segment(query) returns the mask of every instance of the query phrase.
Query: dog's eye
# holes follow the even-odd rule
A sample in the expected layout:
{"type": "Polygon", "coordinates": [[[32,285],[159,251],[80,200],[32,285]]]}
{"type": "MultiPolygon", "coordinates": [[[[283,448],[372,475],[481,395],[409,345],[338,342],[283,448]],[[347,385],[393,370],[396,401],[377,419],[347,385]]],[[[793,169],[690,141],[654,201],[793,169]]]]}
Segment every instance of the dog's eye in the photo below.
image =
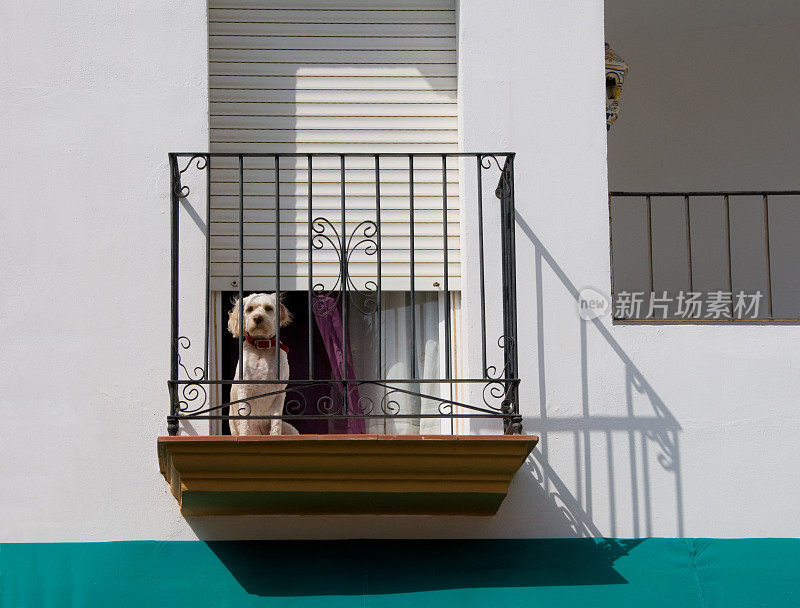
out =
{"type": "Polygon", "coordinates": [[[248,313],[252,312],[253,308],[252,306],[248,306],[246,309],[247,314],[248,313]]]}

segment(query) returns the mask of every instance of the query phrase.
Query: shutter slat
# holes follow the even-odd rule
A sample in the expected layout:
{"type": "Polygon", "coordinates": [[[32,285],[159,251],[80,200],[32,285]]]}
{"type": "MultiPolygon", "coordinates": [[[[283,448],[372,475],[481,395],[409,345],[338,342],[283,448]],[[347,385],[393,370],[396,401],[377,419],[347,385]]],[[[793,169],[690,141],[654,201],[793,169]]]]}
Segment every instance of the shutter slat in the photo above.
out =
{"type": "MultiPolygon", "coordinates": [[[[376,262],[358,262],[350,260],[350,277],[374,278],[376,270],[376,262]]],[[[274,277],[274,263],[245,263],[245,276],[250,277],[274,277]]],[[[338,277],[338,261],[321,262],[314,260],[314,277],[338,277]]],[[[382,261],[383,272],[381,276],[390,277],[408,277],[407,266],[409,262],[391,263],[382,261]]],[[[225,263],[220,262],[212,264],[212,277],[234,277],[238,275],[238,263],[225,263]]],[[[429,263],[416,261],[415,266],[418,275],[428,277],[439,277],[442,272],[441,262],[429,263]]],[[[300,274],[293,274],[296,262],[281,264],[281,277],[301,277],[306,275],[300,274]]],[[[450,275],[455,277],[458,273],[458,264],[452,263],[450,267],[450,275]]]]}
{"type": "MultiPolygon", "coordinates": [[[[409,236],[409,226],[407,221],[398,221],[394,222],[382,222],[381,228],[382,240],[394,237],[400,237],[404,239],[409,236]]],[[[415,226],[415,237],[429,236],[438,238],[440,247],[443,243],[441,222],[430,222],[416,221],[415,226]]],[[[244,226],[244,236],[274,236],[276,232],[274,222],[247,222],[244,226]]],[[[238,222],[225,222],[219,221],[212,225],[211,236],[238,236],[239,232],[238,222]]],[[[298,236],[305,239],[307,234],[307,224],[303,222],[281,222],[281,234],[288,236],[298,236]]],[[[356,229],[358,222],[347,221],[346,224],[348,236],[356,229]]],[[[448,222],[448,231],[458,231],[458,222],[448,222]]],[[[334,224],[338,231],[340,227],[334,224]]]]}
{"type": "MultiPolygon", "coordinates": [[[[281,226],[287,223],[298,224],[307,224],[306,211],[301,209],[281,209],[280,216],[281,226]]],[[[383,224],[401,223],[408,225],[409,214],[407,210],[395,209],[382,211],[381,219],[383,224]]],[[[251,210],[246,209],[244,215],[245,223],[261,222],[274,223],[274,210],[251,210]]],[[[226,209],[212,209],[211,220],[216,223],[238,223],[238,210],[226,209]]],[[[346,213],[348,223],[356,224],[363,221],[375,221],[375,211],[366,209],[351,209],[346,213]]],[[[438,210],[415,210],[415,223],[441,223],[442,211],[438,210]]],[[[338,212],[334,209],[325,211],[316,211],[313,217],[324,217],[333,222],[339,222],[338,212]]],[[[459,210],[448,210],[448,225],[459,222],[459,210]]]]}
{"type": "Polygon", "coordinates": [[[440,90],[451,92],[456,91],[456,78],[448,77],[425,78],[421,76],[398,77],[394,76],[348,76],[334,77],[314,76],[250,75],[213,75],[209,77],[209,86],[213,89],[284,90],[330,90],[334,91],[345,90],[417,90],[421,91],[440,90]]]}
{"type": "MultiPolygon", "coordinates": [[[[248,250],[245,254],[244,259],[245,263],[274,263],[276,258],[275,252],[272,248],[265,250],[248,250]]],[[[385,249],[382,253],[382,263],[401,264],[407,264],[409,258],[407,249],[385,249]]],[[[441,262],[441,250],[431,249],[421,249],[415,254],[415,258],[421,262],[430,263],[441,262]]],[[[229,250],[219,249],[215,258],[218,263],[238,263],[238,250],[229,250]]],[[[292,252],[290,259],[300,263],[306,263],[308,259],[307,249],[303,247],[292,252]]],[[[456,264],[460,259],[460,252],[456,249],[449,250],[450,261],[456,264]]],[[[313,256],[319,255],[319,250],[314,250],[313,256]]]]}
{"type": "Polygon", "coordinates": [[[211,61],[209,75],[214,76],[241,75],[246,76],[306,78],[348,78],[353,77],[370,78],[391,76],[404,79],[423,77],[427,79],[444,78],[453,78],[455,69],[449,65],[432,64],[416,65],[389,64],[361,65],[356,66],[349,64],[304,65],[280,63],[265,61],[246,62],[238,61],[211,61]]]}
{"type": "MultiPolygon", "coordinates": [[[[323,22],[306,21],[302,22],[293,22],[282,15],[279,21],[266,21],[264,15],[258,15],[256,19],[247,21],[247,14],[239,13],[238,17],[213,16],[209,23],[209,33],[213,35],[253,35],[283,37],[291,36],[348,37],[377,37],[384,36],[408,38],[412,37],[421,38],[433,37],[454,38],[452,22],[409,22],[400,20],[402,16],[395,22],[370,22],[367,31],[363,22],[346,21],[353,16],[344,14],[337,19],[323,22]]],[[[308,14],[299,14],[299,18],[308,17],[308,14]]]]}
{"type": "Polygon", "coordinates": [[[378,144],[354,138],[354,141],[344,142],[306,142],[296,143],[273,141],[266,141],[257,143],[237,142],[220,142],[213,146],[214,152],[239,153],[263,153],[265,149],[273,153],[298,153],[305,154],[322,153],[326,154],[351,153],[361,153],[368,149],[371,153],[404,153],[417,152],[421,153],[440,152],[455,152],[459,149],[457,143],[446,144],[436,141],[423,141],[411,143],[382,143],[378,144]]]}
{"type": "Polygon", "coordinates": [[[370,129],[380,130],[423,129],[438,129],[457,130],[457,117],[394,117],[348,116],[288,116],[253,117],[247,116],[220,116],[214,117],[214,130],[230,128],[260,128],[267,124],[272,128],[283,128],[287,129],[296,128],[302,130],[325,129],[329,130],[348,128],[357,130],[370,129]]]}
{"type": "Polygon", "coordinates": [[[210,107],[212,125],[218,116],[252,116],[268,119],[273,116],[343,116],[368,117],[372,116],[453,118],[457,117],[457,109],[455,101],[446,100],[434,103],[406,102],[401,103],[394,101],[383,103],[328,102],[246,101],[211,101],[210,107]]]}
{"type": "MultiPolygon", "coordinates": [[[[384,168],[382,164],[388,164],[391,158],[383,158],[381,162],[381,187],[391,187],[395,184],[404,184],[408,189],[408,168],[384,168]]],[[[287,166],[292,159],[284,158],[281,163],[280,184],[295,184],[298,188],[307,184],[307,174],[305,168],[298,170],[287,166]]],[[[359,159],[348,159],[347,184],[372,184],[374,190],[374,166],[358,170],[348,165],[359,159]]],[[[245,184],[274,183],[274,169],[255,169],[245,168],[245,184]]],[[[441,169],[433,170],[417,169],[416,165],[426,159],[418,158],[415,164],[415,184],[441,184],[441,169]]],[[[339,170],[318,168],[314,167],[314,183],[324,185],[329,184],[339,184],[339,170]]],[[[215,166],[212,183],[238,183],[238,168],[223,169],[215,166]]],[[[458,170],[452,168],[447,170],[447,184],[458,184],[458,170]]],[[[261,159],[248,158],[246,162],[247,167],[261,159]]],[[[215,158],[211,165],[224,159],[215,158]]],[[[317,158],[317,162],[321,164],[324,158],[317,158]]],[[[373,159],[368,159],[371,165],[373,159]]]]}
{"type": "MultiPolygon", "coordinates": [[[[289,179],[290,176],[306,178],[307,158],[301,154],[297,156],[285,156],[281,158],[281,180],[289,179]]],[[[406,156],[393,156],[381,158],[381,174],[382,182],[387,175],[401,176],[401,180],[407,180],[408,172],[408,161],[406,156]]],[[[355,156],[347,158],[346,182],[353,175],[362,176],[368,173],[374,174],[374,159],[370,156],[355,156]]],[[[249,181],[251,172],[266,172],[274,176],[274,161],[273,156],[245,157],[245,181],[249,181]]],[[[339,179],[339,160],[338,153],[334,152],[329,156],[321,156],[314,159],[313,164],[315,179],[320,171],[335,171],[335,181],[339,179]]],[[[419,157],[415,159],[415,179],[425,171],[431,176],[437,171],[437,175],[441,175],[441,158],[435,157],[419,157]]],[[[235,169],[238,177],[238,162],[235,156],[225,157],[212,157],[211,165],[213,169],[235,169]]],[[[448,159],[448,169],[456,170],[456,160],[448,159]]],[[[216,171],[212,171],[212,182],[216,177],[216,171]]],[[[377,151],[370,148],[366,153],[370,154],[377,151]]],[[[357,151],[362,154],[366,151],[363,148],[357,151]]],[[[264,154],[264,149],[257,153],[264,154]]]]}
{"type": "Polygon", "coordinates": [[[337,129],[329,130],[249,129],[229,129],[219,136],[212,131],[212,135],[218,143],[232,142],[245,144],[254,143],[340,143],[357,142],[365,144],[381,144],[390,140],[393,144],[418,143],[450,143],[452,136],[451,130],[432,130],[428,129],[417,132],[405,130],[341,130],[337,129]]]}
{"type": "MultiPolygon", "coordinates": [[[[347,197],[366,197],[374,199],[376,189],[374,182],[346,182],[345,191],[347,197]]],[[[276,190],[274,182],[266,182],[246,181],[244,187],[244,197],[259,196],[274,196],[276,190]]],[[[409,188],[407,183],[393,182],[386,182],[381,179],[381,198],[392,198],[396,197],[408,199],[409,188]]],[[[440,182],[424,182],[415,180],[415,198],[432,197],[441,200],[442,186],[440,182]]],[[[279,189],[281,196],[296,197],[298,203],[302,202],[308,191],[307,184],[282,181],[279,189]]],[[[340,196],[341,187],[339,182],[330,182],[316,181],[312,193],[315,197],[332,196],[340,196]]],[[[236,181],[227,182],[212,182],[211,192],[213,196],[219,195],[238,196],[239,187],[236,181]]],[[[450,182],[448,186],[448,198],[458,196],[458,182],[450,182]]]]}
{"type": "MultiPolygon", "coordinates": [[[[272,250],[275,246],[274,234],[270,236],[245,236],[245,249],[250,250],[272,250]]],[[[211,250],[229,250],[238,251],[238,236],[211,234],[211,250]]],[[[443,250],[443,238],[441,234],[434,236],[416,235],[415,240],[417,250],[426,250],[439,251],[443,250]]],[[[302,250],[307,249],[307,238],[304,234],[300,236],[286,235],[281,235],[281,250],[302,250]]],[[[398,238],[383,238],[383,249],[388,250],[396,249],[402,251],[408,252],[408,245],[405,240],[409,234],[394,235],[398,238]]],[[[448,252],[459,248],[459,236],[448,236],[448,252]]]]}
{"type": "Polygon", "coordinates": [[[452,0],[404,0],[401,4],[396,0],[272,0],[268,2],[264,0],[212,0],[209,4],[210,8],[225,8],[248,9],[259,11],[266,10],[298,10],[318,12],[340,9],[347,11],[378,11],[385,10],[407,12],[423,10],[454,13],[454,5],[452,0]]]}
{"type": "Polygon", "coordinates": [[[415,37],[386,36],[272,36],[267,34],[242,36],[229,34],[210,34],[209,39],[210,48],[215,50],[230,49],[255,49],[263,51],[312,51],[329,56],[333,53],[345,52],[350,53],[354,52],[375,54],[402,51],[424,52],[431,51],[456,51],[456,42],[454,37],[443,36],[415,37]]]}
{"type": "Polygon", "coordinates": [[[339,104],[390,103],[445,103],[450,101],[455,91],[440,91],[419,89],[413,90],[340,89],[336,90],[323,89],[311,90],[238,89],[234,88],[216,88],[209,91],[210,101],[227,103],[240,101],[255,102],[269,101],[283,103],[330,103],[334,102],[339,104]]]}
{"type": "Polygon", "coordinates": [[[443,24],[453,27],[455,23],[455,11],[441,10],[334,10],[319,11],[298,9],[276,9],[263,5],[258,9],[209,8],[209,18],[212,23],[227,22],[250,24],[269,24],[278,27],[282,25],[331,24],[379,25],[394,24],[402,25],[423,24],[443,24]]]}
{"type": "Polygon", "coordinates": [[[446,50],[401,49],[394,47],[383,50],[355,50],[344,48],[336,50],[326,49],[311,50],[305,49],[272,49],[264,47],[261,39],[251,39],[253,44],[242,47],[235,47],[228,44],[218,43],[209,46],[209,59],[213,61],[257,62],[268,67],[274,63],[285,63],[315,65],[408,65],[449,64],[455,67],[456,61],[456,50],[446,50]]]}

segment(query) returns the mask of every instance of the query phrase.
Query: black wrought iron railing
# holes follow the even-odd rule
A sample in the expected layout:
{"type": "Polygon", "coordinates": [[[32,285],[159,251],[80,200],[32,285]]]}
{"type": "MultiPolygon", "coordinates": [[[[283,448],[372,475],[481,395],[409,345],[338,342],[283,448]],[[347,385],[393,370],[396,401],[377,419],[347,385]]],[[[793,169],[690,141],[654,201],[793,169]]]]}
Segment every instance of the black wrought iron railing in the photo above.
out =
{"type": "MultiPolygon", "coordinates": [[[[169,153],[171,210],[171,343],[168,433],[178,435],[181,421],[208,420],[227,425],[239,420],[283,421],[296,425],[311,420],[329,424],[330,432],[365,432],[366,426],[347,426],[351,421],[439,420],[455,434],[455,420],[495,420],[503,433],[520,434],[522,426],[519,409],[515,263],[514,153],[381,153],[307,154],[169,153]],[[260,379],[219,363],[218,337],[222,334],[218,296],[231,291],[238,310],[239,330],[231,343],[238,361],[244,360],[247,338],[244,324],[246,296],[260,292],[275,293],[275,301],[291,298],[297,318],[293,326],[274,325],[274,344],[293,342],[290,379],[260,379]],[[392,340],[406,349],[411,364],[389,373],[385,352],[388,300],[396,306],[398,292],[403,294],[405,326],[392,328],[392,340]],[[321,370],[319,324],[333,315],[338,360],[321,370]],[[438,302],[433,340],[420,339],[422,300],[438,302]],[[473,333],[464,341],[455,300],[471,303],[473,333]],[[279,395],[285,403],[280,413],[265,414],[252,406],[257,399],[279,395]],[[247,397],[227,399],[222,389],[248,385],[247,397]],[[420,361],[428,355],[441,360],[432,378],[420,361]],[[184,239],[183,231],[201,226],[202,239],[184,239]],[[368,330],[372,347],[350,348],[368,330]],[[203,326],[202,340],[192,340],[185,329],[203,326]],[[186,313],[186,303],[204,299],[204,305],[186,313]],[[411,410],[401,403],[405,398],[419,405],[411,410]],[[198,268],[204,266],[204,285],[197,280],[198,268]],[[195,260],[189,271],[183,266],[184,257],[195,260]]],[[[273,347],[274,369],[280,369],[281,349],[273,347]]]]}
{"type": "Polygon", "coordinates": [[[740,190],[736,191],[615,191],[609,193],[611,232],[612,302],[614,321],[630,323],[735,323],[800,322],[800,283],[795,268],[800,249],[796,236],[800,223],[800,190],[740,190]]]}

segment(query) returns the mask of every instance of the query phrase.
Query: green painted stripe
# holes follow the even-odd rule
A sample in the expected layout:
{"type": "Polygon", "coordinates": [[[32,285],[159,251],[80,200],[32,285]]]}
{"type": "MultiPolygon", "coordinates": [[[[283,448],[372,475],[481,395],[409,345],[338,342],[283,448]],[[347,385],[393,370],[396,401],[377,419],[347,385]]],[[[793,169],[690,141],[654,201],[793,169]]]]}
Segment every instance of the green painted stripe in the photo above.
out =
{"type": "Polygon", "coordinates": [[[559,540],[505,540],[177,542],[142,541],[138,542],[0,544],[0,606],[11,608],[50,606],[215,606],[325,607],[354,606],[373,608],[442,606],[527,608],[544,602],[557,607],[645,606],[649,608],[800,606],[800,539],[644,539],[565,539],[559,540]]]}

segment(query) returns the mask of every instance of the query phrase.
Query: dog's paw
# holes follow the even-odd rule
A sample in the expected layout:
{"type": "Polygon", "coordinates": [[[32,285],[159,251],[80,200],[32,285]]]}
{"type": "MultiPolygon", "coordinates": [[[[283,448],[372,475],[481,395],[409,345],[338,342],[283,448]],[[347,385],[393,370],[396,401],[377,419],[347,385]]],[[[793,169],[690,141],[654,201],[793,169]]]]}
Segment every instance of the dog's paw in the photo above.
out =
{"type": "Polygon", "coordinates": [[[292,425],[287,422],[283,421],[282,424],[281,435],[299,435],[299,431],[292,425]]]}

